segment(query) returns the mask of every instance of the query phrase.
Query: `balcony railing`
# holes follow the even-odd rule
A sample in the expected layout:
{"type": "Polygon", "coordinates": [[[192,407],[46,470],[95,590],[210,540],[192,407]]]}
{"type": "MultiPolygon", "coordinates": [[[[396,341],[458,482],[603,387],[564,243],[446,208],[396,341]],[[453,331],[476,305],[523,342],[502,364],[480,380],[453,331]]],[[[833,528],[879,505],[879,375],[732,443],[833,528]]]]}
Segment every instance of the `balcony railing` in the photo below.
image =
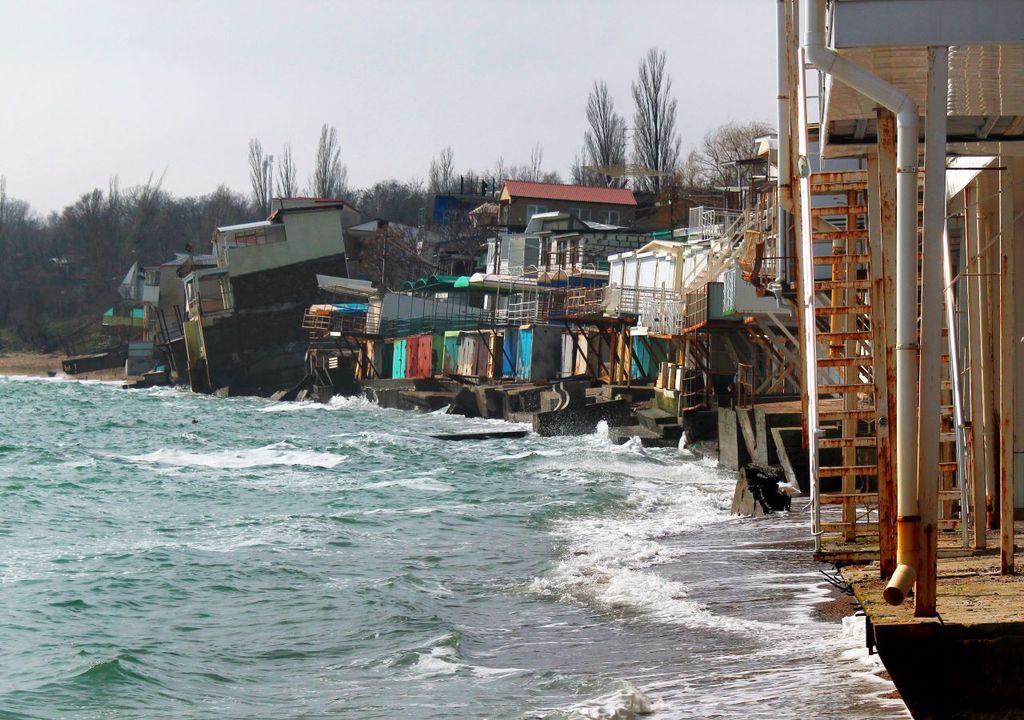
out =
{"type": "Polygon", "coordinates": [[[303,329],[308,330],[312,336],[325,336],[333,332],[360,333],[366,332],[367,324],[367,313],[345,314],[326,314],[307,310],[304,315],[302,323],[303,329]]]}
{"type": "Polygon", "coordinates": [[[691,328],[703,324],[711,320],[721,319],[723,296],[723,283],[715,282],[705,284],[692,291],[686,293],[685,304],[685,328],[691,328]]]}
{"type": "Polygon", "coordinates": [[[700,206],[690,210],[690,229],[689,238],[713,241],[727,236],[743,214],[742,211],[700,206]]]}
{"type": "Polygon", "coordinates": [[[572,315],[602,315],[605,309],[606,288],[571,288],[566,291],[565,300],[565,314],[572,315]]]}

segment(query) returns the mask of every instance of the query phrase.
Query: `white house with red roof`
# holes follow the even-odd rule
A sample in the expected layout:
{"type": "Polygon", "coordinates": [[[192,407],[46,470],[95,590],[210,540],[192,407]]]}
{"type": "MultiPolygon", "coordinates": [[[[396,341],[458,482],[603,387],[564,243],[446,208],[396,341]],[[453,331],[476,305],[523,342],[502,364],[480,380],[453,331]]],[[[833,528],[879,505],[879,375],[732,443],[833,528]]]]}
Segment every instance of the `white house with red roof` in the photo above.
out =
{"type": "Polygon", "coordinates": [[[616,188],[509,180],[504,183],[499,199],[499,224],[515,228],[525,228],[534,215],[551,212],[567,213],[581,220],[628,227],[634,223],[637,201],[631,189],[616,188]]]}

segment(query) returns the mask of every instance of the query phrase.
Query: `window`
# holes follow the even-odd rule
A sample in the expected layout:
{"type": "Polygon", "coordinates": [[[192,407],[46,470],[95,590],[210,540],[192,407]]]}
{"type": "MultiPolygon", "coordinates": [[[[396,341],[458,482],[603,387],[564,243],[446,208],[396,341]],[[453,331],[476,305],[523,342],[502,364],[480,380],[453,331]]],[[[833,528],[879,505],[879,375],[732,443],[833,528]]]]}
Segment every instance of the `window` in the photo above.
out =
{"type": "Polygon", "coordinates": [[[546,206],[538,205],[527,205],[527,215],[528,219],[533,217],[534,215],[547,212],[546,206]]]}
{"type": "Polygon", "coordinates": [[[611,210],[606,212],[606,223],[610,225],[617,225],[620,221],[620,212],[611,210]]]}

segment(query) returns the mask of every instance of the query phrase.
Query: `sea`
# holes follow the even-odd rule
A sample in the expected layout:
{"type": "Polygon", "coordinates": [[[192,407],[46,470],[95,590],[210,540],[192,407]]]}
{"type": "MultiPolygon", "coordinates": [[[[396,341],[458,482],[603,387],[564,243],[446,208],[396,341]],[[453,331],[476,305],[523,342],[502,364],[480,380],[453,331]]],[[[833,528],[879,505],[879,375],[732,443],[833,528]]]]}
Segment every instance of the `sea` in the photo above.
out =
{"type": "Polygon", "coordinates": [[[0,718],[510,718],[519,720],[673,718],[909,718],[878,660],[864,648],[863,622],[852,609],[811,560],[807,503],[798,498],[791,513],[749,520],[729,514],[736,476],[686,448],[646,449],[635,442],[614,446],[603,427],[588,436],[450,442],[430,434],[522,427],[494,421],[387,410],[351,397],[318,404],[202,396],[175,389],[126,390],[114,383],[0,377],[0,718]]]}

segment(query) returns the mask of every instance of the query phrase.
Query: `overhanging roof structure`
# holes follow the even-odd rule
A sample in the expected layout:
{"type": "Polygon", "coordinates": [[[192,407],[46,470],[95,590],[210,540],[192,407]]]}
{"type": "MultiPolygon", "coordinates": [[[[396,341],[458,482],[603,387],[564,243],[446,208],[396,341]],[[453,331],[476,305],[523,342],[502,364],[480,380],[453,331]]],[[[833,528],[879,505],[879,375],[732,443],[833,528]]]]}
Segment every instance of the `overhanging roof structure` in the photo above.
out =
{"type": "MultiPolygon", "coordinates": [[[[949,46],[949,84],[947,136],[953,152],[993,154],[995,143],[1003,143],[1002,154],[1024,154],[1024,68],[1024,8],[1018,0],[839,0],[832,5],[830,32],[831,44],[843,56],[907,92],[915,100],[924,116],[927,79],[928,45],[949,46]]],[[[823,120],[824,134],[823,153],[824,157],[861,156],[876,140],[876,103],[830,76],[826,80],[823,120]]]]}

